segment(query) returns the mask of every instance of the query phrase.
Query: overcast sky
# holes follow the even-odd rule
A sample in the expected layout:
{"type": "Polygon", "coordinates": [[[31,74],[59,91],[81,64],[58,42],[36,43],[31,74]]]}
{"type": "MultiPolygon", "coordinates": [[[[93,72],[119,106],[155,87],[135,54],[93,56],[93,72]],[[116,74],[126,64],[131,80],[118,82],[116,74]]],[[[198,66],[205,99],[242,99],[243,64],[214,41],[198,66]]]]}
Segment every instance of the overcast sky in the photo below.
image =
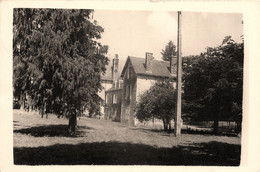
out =
{"type": "MultiPolygon", "coordinates": [[[[113,57],[115,54],[119,54],[119,58],[123,61],[129,56],[144,57],[146,51],[154,53],[154,57],[159,60],[161,59],[161,51],[171,39],[177,46],[177,12],[157,11],[139,11],[95,10],[94,18],[105,30],[102,36],[101,42],[109,46],[109,56],[113,57]]],[[[216,13],[182,12],[182,52],[183,56],[190,55],[197,55],[205,51],[205,48],[209,46],[212,47],[220,45],[225,36],[231,35],[236,42],[241,42],[241,35],[243,35],[243,23],[242,25],[243,15],[238,13],[216,13]]]]}

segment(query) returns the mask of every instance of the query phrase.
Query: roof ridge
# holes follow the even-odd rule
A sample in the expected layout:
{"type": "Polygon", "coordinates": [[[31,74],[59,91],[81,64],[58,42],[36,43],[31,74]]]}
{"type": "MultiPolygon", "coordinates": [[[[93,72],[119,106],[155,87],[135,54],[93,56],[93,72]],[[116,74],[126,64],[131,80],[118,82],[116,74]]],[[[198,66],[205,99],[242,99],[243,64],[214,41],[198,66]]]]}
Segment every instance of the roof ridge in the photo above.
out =
{"type": "MultiPolygon", "coordinates": [[[[156,59],[152,59],[152,61],[155,61],[168,63],[171,61],[160,60],[156,59]]],[[[128,56],[131,58],[136,58],[145,60],[145,58],[132,56],[128,56]]]]}

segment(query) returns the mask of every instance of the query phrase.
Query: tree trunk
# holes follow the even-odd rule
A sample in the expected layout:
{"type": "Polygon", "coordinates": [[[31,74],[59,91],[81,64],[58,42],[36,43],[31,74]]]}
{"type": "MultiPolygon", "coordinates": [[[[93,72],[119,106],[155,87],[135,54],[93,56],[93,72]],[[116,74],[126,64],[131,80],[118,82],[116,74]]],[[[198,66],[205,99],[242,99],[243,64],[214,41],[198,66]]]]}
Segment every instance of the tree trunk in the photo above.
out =
{"type": "Polygon", "coordinates": [[[44,114],[44,107],[42,106],[41,105],[40,110],[41,118],[43,118],[44,114]]]}
{"type": "Polygon", "coordinates": [[[237,133],[241,132],[241,122],[240,121],[236,121],[236,132],[239,132],[237,133]]]}
{"type": "Polygon", "coordinates": [[[167,124],[165,119],[161,119],[163,120],[163,125],[165,132],[167,129],[167,124]]]}
{"type": "Polygon", "coordinates": [[[169,132],[171,129],[171,120],[169,120],[168,122],[169,128],[169,132]]]}
{"type": "Polygon", "coordinates": [[[163,120],[164,130],[166,131],[170,131],[171,129],[171,120],[167,119],[161,119],[163,120]]]}
{"type": "Polygon", "coordinates": [[[48,114],[46,113],[48,113],[47,108],[47,104],[48,103],[44,102],[44,112],[46,116],[46,118],[48,118],[48,114]]]}
{"type": "Polygon", "coordinates": [[[69,119],[69,126],[68,130],[70,135],[75,135],[76,130],[77,122],[76,114],[73,114],[69,119]]]}
{"type": "Polygon", "coordinates": [[[219,123],[218,119],[215,119],[214,122],[214,134],[218,134],[219,132],[219,123]]]}

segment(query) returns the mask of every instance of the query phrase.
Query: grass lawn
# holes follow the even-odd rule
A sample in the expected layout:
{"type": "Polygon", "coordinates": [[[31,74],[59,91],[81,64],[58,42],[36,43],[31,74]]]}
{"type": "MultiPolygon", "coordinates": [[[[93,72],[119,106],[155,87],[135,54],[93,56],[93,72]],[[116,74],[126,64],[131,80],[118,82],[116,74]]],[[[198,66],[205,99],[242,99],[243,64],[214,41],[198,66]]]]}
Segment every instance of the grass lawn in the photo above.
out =
{"type": "Polygon", "coordinates": [[[178,165],[237,166],[240,164],[241,145],[241,139],[238,137],[234,137],[194,134],[188,134],[184,132],[180,137],[176,138],[173,134],[160,131],[161,130],[151,130],[143,128],[131,127],[125,125],[121,123],[89,118],[81,118],[78,122],[78,130],[75,137],[70,137],[67,133],[67,128],[68,120],[63,118],[59,119],[54,115],[49,115],[47,119],[42,117],[37,113],[32,112],[28,113],[21,110],[14,110],[13,116],[14,136],[14,163],[26,165],[49,165],[53,164],[64,165],[88,165],[92,164],[99,165],[178,165]]]}

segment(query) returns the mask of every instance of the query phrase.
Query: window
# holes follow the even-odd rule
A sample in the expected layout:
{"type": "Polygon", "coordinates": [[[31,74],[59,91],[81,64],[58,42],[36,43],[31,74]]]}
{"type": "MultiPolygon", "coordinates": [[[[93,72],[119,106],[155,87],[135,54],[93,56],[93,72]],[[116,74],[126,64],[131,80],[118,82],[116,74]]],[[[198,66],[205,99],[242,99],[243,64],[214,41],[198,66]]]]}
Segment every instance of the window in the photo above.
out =
{"type": "Polygon", "coordinates": [[[108,104],[108,94],[106,94],[105,101],[106,104],[108,104]]]}
{"type": "Polygon", "coordinates": [[[113,96],[113,104],[116,104],[117,102],[117,95],[115,93],[113,96]]]}
{"type": "Polygon", "coordinates": [[[116,88],[118,88],[117,85],[118,81],[117,80],[112,84],[114,84],[114,88],[118,89],[116,88]]]}
{"type": "Polygon", "coordinates": [[[130,85],[126,85],[125,88],[125,99],[127,103],[125,104],[129,104],[130,102],[131,97],[132,99],[132,94],[131,96],[132,92],[131,89],[132,89],[130,85]]]}
{"type": "Polygon", "coordinates": [[[127,73],[127,79],[129,79],[130,71],[129,73],[129,68],[128,66],[127,73]]]}
{"type": "Polygon", "coordinates": [[[125,88],[125,99],[129,99],[129,87],[127,85],[125,88]]]}
{"type": "Polygon", "coordinates": [[[129,89],[129,98],[132,99],[132,89],[130,84],[129,89]]]}
{"type": "MultiPolygon", "coordinates": [[[[117,118],[116,117],[117,113],[117,109],[114,109],[114,118],[117,118]]],[[[115,120],[115,119],[114,119],[114,120],[115,120]]]]}

